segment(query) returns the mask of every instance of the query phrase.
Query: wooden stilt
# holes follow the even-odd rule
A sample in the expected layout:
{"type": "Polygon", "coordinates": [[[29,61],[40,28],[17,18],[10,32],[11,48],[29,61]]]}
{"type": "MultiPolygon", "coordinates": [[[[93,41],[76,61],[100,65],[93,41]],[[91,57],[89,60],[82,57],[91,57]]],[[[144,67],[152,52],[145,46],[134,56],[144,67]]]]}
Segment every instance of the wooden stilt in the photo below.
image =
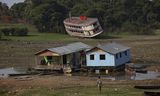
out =
{"type": "Polygon", "coordinates": [[[36,59],[38,59],[36,55],[35,58],[35,64],[38,65],[38,60],[36,59]]]}

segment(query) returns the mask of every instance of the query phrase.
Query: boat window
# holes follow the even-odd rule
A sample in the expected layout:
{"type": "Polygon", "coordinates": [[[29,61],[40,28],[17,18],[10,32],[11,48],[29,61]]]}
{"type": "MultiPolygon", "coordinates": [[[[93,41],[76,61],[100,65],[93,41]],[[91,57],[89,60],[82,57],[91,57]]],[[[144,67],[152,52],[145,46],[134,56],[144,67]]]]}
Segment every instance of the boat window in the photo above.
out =
{"type": "Polygon", "coordinates": [[[93,25],[93,26],[97,26],[97,22],[96,21],[93,25]]]}
{"type": "Polygon", "coordinates": [[[90,60],[94,60],[94,54],[93,54],[91,55],[90,56],[90,60]]]}

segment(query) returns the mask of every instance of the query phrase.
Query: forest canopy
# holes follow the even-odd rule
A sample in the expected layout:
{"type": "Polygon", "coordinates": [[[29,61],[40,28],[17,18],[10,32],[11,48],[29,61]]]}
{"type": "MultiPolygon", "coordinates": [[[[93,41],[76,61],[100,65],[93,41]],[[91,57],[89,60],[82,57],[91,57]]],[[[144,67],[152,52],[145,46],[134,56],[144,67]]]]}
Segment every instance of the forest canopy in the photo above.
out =
{"type": "MultiPolygon", "coordinates": [[[[30,23],[34,24],[39,31],[40,32],[52,32],[65,33],[63,22],[64,19],[69,17],[69,12],[73,16],[78,16],[83,15],[85,16],[98,18],[105,32],[116,32],[114,33],[128,32],[132,34],[153,34],[154,30],[160,28],[160,0],[26,0],[24,1],[26,2],[22,3],[15,4],[9,9],[10,13],[7,13],[11,15],[15,18],[20,19],[19,18],[28,20],[30,23]]],[[[2,10],[2,3],[0,3],[0,11],[1,10],[2,10]]],[[[4,13],[0,12],[0,15],[4,13]]]]}

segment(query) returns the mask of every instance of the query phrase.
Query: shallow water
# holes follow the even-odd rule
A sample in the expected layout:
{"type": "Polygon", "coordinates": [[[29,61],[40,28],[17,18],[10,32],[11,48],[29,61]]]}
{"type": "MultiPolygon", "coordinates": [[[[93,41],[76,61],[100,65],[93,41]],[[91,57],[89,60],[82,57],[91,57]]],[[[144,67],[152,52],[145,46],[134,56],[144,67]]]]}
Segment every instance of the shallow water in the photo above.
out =
{"type": "Polygon", "coordinates": [[[148,71],[147,74],[137,73],[136,74],[136,75],[134,79],[136,80],[140,80],[151,79],[155,79],[159,77],[160,76],[160,72],[150,71],[148,71]]]}
{"type": "Polygon", "coordinates": [[[105,75],[107,76],[103,75],[101,76],[106,77],[106,79],[117,80],[143,80],[154,79],[159,78],[160,74],[160,72],[150,71],[146,72],[148,73],[140,73],[130,74],[130,75],[125,73],[125,72],[114,75],[105,75]]]}
{"type": "MultiPolygon", "coordinates": [[[[151,79],[155,79],[160,77],[160,72],[150,71],[146,72],[148,73],[137,73],[130,75],[126,74],[125,72],[121,72],[114,74],[109,74],[103,75],[105,74],[101,75],[101,76],[107,79],[116,80],[144,80],[151,79]]],[[[0,69],[0,78],[6,78],[10,75],[8,74],[23,74],[27,72],[27,68],[20,68],[22,67],[15,68],[11,67],[13,68],[8,68],[0,69]]],[[[80,73],[75,73],[68,75],[71,76],[91,76],[91,77],[93,76],[94,77],[98,75],[96,74],[80,73]]],[[[62,76],[62,74],[59,74],[59,76],[62,76]]]]}
{"type": "Polygon", "coordinates": [[[10,67],[12,68],[8,68],[0,69],[0,77],[1,77],[5,78],[9,76],[9,74],[21,74],[26,73],[27,69],[25,68],[21,68],[17,67],[19,68],[10,67]]]}
{"type": "Polygon", "coordinates": [[[138,72],[134,74],[128,74],[124,72],[119,72],[111,74],[107,74],[103,73],[102,74],[98,74],[90,73],[92,74],[80,73],[76,73],[69,75],[72,76],[87,76],[94,77],[98,77],[99,75],[104,78],[114,80],[142,80],[155,79],[160,78],[160,72],[150,71],[146,72],[148,73],[138,73],[138,72]]]}

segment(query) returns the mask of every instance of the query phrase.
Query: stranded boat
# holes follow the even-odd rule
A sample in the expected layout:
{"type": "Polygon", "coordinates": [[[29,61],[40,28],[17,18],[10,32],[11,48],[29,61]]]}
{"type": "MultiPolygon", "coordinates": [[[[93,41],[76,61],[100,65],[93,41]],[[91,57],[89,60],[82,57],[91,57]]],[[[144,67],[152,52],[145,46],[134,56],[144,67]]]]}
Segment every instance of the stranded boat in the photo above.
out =
{"type": "Polygon", "coordinates": [[[64,20],[64,25],[66,30],[69,35],[77,37],[94,37],[102,33],[103,31],[103,30],[97,18],[88,18],[85,16],[82,16],[78,17],[71,17],[64,20]]]}

